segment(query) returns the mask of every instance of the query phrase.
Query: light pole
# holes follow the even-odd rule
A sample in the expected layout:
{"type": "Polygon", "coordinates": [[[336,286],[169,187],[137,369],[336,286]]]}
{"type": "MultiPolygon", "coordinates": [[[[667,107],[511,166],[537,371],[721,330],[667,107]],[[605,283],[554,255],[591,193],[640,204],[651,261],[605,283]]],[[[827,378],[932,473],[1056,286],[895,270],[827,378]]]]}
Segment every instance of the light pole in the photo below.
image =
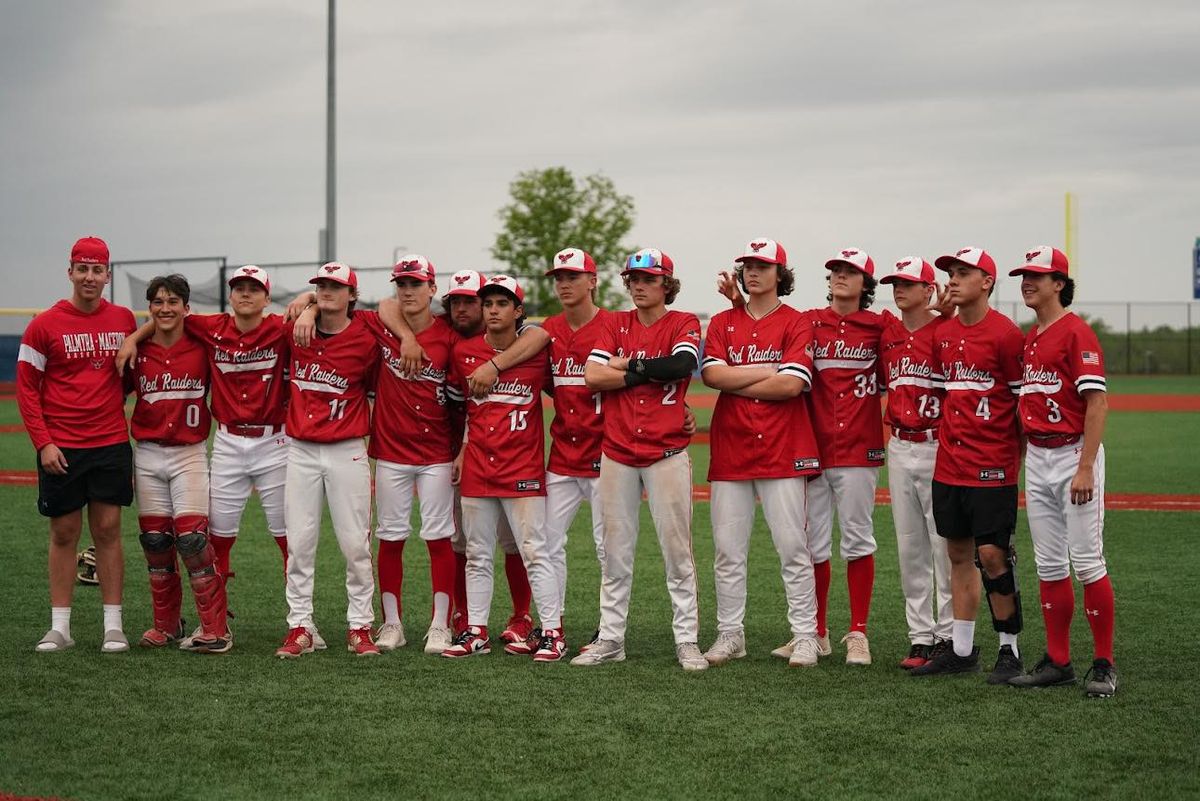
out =
{"type": "Polygon", "coordinates": [[[327,81],[327,105],[326,114],[327,130],[326,153],[326,218],[322,241],[323,250],[322,261],[327,262],[335,260],[336,256],[336,108],[335,97],[336,93],[335,70],[336,59],[335,44],[335,0],[328,0],[327,81]]]}

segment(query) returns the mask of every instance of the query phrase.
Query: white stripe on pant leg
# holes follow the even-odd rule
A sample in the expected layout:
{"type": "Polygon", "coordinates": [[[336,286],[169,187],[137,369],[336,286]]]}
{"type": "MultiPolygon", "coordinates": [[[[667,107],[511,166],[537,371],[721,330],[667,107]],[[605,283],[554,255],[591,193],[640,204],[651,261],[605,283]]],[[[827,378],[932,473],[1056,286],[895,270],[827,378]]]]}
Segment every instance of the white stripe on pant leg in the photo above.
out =
{"type": "Polygon", "coordinates": [[[374,620],[373,602],[374,574],[370,542],[371,486],[370,466],[364,440],[354,439],[324,445],[326,468],[325,472],[328,501],[333,528],[346,563],[345,578],[347,597],[347,624],[350,629],[370,627],[374,620]]]}
{"type": "Polygon", "coordinates": [[[545,496],[502,498],[501,502],[521,552],[529,579],[534,600],[537,606],[541,629],[561,629],[561,613],[558,583],[554,565],[558,555],[552,552],[546,536],[545,509],[545,496]]]}
{"type": "Polygon", "coordinates": [[[411,533],[411,515],[414,490],[416,485],[416,469],[411,466],[406,466],[382,460],[376,462],[375,481],[375,490],[377,515],[376,538],[382,541],[406,541],[411,533]]]}
{"type": "Polygon", "coordinates": [[[925,482],[927,490],[933,473],[925,474],[921,448],[925,443],[912,443],[893,436],[888,444],[888,480],[894,526],[896,535],[901,587],[905,601],[905,613],[910,644],[932,645],[934,637],[933,598],[934,572],[933,552],[927,528],[926,510],[919,490],[921,482],[925,482]]]}
{"type": "Polygon", "coordinates": [[[808,481],[807,489],[807,526],[808,544],[813,564],[819,564],[830,560],[832,553],[833,491],[825,472],[808,481]]]}
{"type": "Polygon", "coordinates": [[[290,447],[285,498],[285,515],[288,534],[288,558],[286,578],[286,597],[289,609],[288,628],[313,627],[313,596],[315,561],[324,495],[324,482],[318,452],[319,444],[293,440],[290,447]]]}
{"type": "Polygon", "coordinates": [[[559,596],[559,605],[560,611],[565,604],[565,596],[567,576],[567,563],[566,554],[567,532],[584,498],[579,479],[571,476],[564,476],[547,471],[546,476],[546,538],[553,565],[559,596]]]}
{"type": "Polygon", "coordinates": [[[664,558],[667,585],[673,608],[673,632],[676,643],[698,643],[698,590],[691,538],[692,494],[693,478],[689,454],[683,452],[659,461],[643,470],[649,505],[664,558]]]}
{"type": "Polygon", "coordinates": [[[1026,512],[1030,530],[1038,577],[1044,581],[1056,581],[1070,576],[1070,564],[1066,515],[1061,502],[1062,483],[1061,470],[1056,474],[1052,453],[1053,449],[1042,448],[1031,444],[1027,449],[1025,462],[1026,474],[1026,512]]]}
{"type": "Polygon", "coordinates": [[[463,497],[461,502],[467,562],[465,570],[467,586],[466,590],[468,605],[468,624],[472,626],[487,626],[493,594],[493,567],[494,552],[497,539],[497,526],[503,515],[500,499],[463,497]]]}
{"type": "Polygon", "coordinates": [[[845,467],[826,470],[834,496],[840,534],[840,554],[843,559],[849,561],[873,554],[878,549],[874,536],[873,515],[879,468],[871,467],[845,467]]]}
{"type": "Polygon", "coordinates": [[[717,609],[716,613],[718,633],[735,633],[743,630],[746,602],[746,580],[749,543],[755,514],[754,481],[711,481],[710,485],[711,493],[711,524],[714,547],[714,575],[717,609]]]}
{"type": "Polygon", "coordinates": [[[642,488],[640,469],[616,462],[602,455],[599,488],[603,509],[605,563],[602,572],[600,614],[600,638],[623,642],[625,637],[639,524],[642,488]]]}
{"type": "Polygon", "coordinates": [[[817,632],[815,578],[807,541],[805,515],[807,480],[803,478],[756,480],[754,486],[761,500],[765,517],[780,561],[782,578],[788,607],[787,616],[793,637],[815,637],[817,632]]]}

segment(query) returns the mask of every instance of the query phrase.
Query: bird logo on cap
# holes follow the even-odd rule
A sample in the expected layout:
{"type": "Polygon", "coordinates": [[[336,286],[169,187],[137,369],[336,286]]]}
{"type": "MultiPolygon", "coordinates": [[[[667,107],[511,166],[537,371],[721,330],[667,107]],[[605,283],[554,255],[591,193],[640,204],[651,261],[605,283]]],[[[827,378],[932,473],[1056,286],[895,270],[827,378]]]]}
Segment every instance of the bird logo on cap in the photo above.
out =
{"type": "Polygon", "coordinates": [[[410,272],[418,270],[420,266],[419,262],[415,260],[408,260],[400,262],[400,270],[403,272],[410,272]]]}
{"type": "Polygon", "coordinates": [[[961,256],[971,252],[972,248],[968,247],[959,250],[956,254],[956,256],[961,256]]]}
{"type": "Polygon", "coordinates": [[[857,250],[842,250],[841,255],[846,258],[849,258],[859,254],[857,250]]]}
{"type": "Polygon", "coordinates": [[[1038,249],[1026,253],[1025,256],[1026,261],[1031,261],[1038,257],[1042,255],[1042,249],[1038,249]]]}
{"type": "Polygon", "coordinates": [[[574,251],[565,251],[560,253],[558,257],[560,262],[565,264],[575,255],[574,251]]]}
{"type": "Polygon", "coordinates": [[[260,271],[255,267],[244,267],[242,270],[245,274],[252,275],[256,274],[260,271]]]}
{"type": "Polygon", "coordinates": [[[340,266],[332,265],[325,265],[323,268],[326,273],[331,274],[338,272],[340,266]]]}
{"type": "Polygon", "coordinates": [[[469,279],[469,276],[463,275],[455,275],[454,278],[455,282],[460,285],[466,284],[469,279]]]}
{"type": "Polygon", "coordinates": [[[752,251],[757,252],[762,249],[765,248],[767,243],[759,241],[750,243],[750,247],[752,251]]]}
{"type": "Polygon", "coordinates": [[[489,283],[503,283],[503,277],[499,276],[494,276],[489,279],[489,283]]]}

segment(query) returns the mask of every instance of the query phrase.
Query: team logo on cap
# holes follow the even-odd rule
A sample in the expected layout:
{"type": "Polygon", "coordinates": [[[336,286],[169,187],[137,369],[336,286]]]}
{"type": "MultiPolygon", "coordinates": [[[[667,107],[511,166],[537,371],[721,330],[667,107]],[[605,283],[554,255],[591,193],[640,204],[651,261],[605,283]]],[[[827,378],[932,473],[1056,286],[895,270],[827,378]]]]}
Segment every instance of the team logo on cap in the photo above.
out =
{"type": "Polygon", "coordinates": [[[845,258],[850,258],[854,256],[858,255],[859,251],[855,250],[842,250],[841,255],[845,258]]]}
{"type": "Polygon", "coordinates": [[[760,250],[766,247],[767,243],[762,241],[757,241],[755,242],[751,242],[750,245],[751,250],[757,253],[760,250]]]}
{"type": "Polygon", "coordinates": [[[454,279],[457,284],[462,285],[466,284],[469,279],[469,275],[463,275],[459,274],[454,276],[454,279]]]}
{"type": "Polygon", "coordinates": [[[1026,253],[1025,256],[1026,261],[1032,261],[1042,255],[1043,253],[1042,249],[1038,249],[1026,253]]]}
{"type": "Polygon", "coordinates": [[[250,266],[242,267],[242,272],[247,275],[254,275],[259,272],[258,268],[250,266]]]}
{"type": "Polygon", "coordinates": [[[401,272],[411,272],[419,270],[421,265],[417,260],[407,260],[401,262],[399,266],[401,272]]]}
{"type": "Polygon", "coordinates": [[[968,247],[958,250],[955,256],[962,256],[971,252],[973,248],[968,247]]]}
{"type": "Polygon", "coordinates": [[[568,250],[558,254],[559,261],[564,264],[568,262],[575,255],[574,251],[570,251],[568,250]]]}
{"type": "Polygon", "coordinates": [[[488,283],[503,283],[503,276],[494,276],[489,279],[488,283]]]}
{"type": "Polygon", "coordinates": [[[324,271],[329,274],[333,274],[339,272],[340,266],[338,265],[328,264],[323,267],[324,271]]]}

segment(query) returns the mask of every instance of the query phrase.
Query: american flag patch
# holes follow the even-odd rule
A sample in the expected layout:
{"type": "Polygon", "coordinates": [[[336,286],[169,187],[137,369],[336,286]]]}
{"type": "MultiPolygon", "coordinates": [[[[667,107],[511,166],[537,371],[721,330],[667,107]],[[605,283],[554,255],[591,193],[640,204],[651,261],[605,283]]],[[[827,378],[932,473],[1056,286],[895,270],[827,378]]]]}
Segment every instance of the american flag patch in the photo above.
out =
{"type": "Polygon", "coordinates": [[[1094,351],[1081,351],[1081,361],[1083,364],[1090,365],[1099,366],[1100,362],[1099,353],[1094,351]]]}

